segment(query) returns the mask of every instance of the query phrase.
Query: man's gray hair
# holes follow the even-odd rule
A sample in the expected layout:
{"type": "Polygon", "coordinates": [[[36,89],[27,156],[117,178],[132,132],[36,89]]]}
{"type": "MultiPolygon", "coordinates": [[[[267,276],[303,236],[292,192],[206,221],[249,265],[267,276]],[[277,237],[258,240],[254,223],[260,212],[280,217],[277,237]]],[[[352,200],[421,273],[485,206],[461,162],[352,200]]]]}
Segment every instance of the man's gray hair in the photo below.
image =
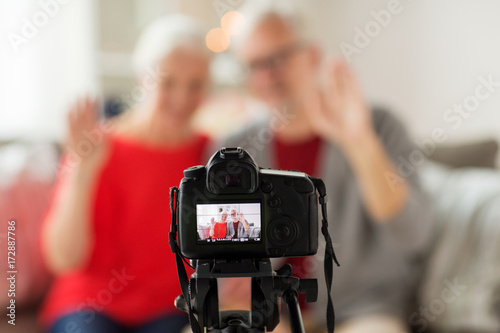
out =
{"type": "Polygon", "coordinates": [[[236,49],[260,23],[270,18],[276,18],[287,24],[301,41],[310,41],[314,39],[313,36],[311,24],[308,13],[309,11],[305,4],[297,1],[289,0],[248,0],[237,10],[243,15],[244,20],[240,34],[234,40],[236,49]]]}

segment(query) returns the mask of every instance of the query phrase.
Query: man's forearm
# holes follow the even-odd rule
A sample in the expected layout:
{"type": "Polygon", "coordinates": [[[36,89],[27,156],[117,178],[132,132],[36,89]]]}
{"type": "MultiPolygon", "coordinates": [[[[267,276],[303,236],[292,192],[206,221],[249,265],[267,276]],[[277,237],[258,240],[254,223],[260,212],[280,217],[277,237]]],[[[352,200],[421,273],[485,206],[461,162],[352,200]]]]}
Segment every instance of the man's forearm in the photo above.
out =
{"type": "Polygon", "coordinates": [[[409,189],[407,181],[402,179],[395,184],[390,184],[385,177],[389,174],[397,174],[396,168],[390,159],[382,143],[375,134],[370,134],[360,142],[357,146],[345,151],[348,160],[354,172],[360,187],[362,196],[366,209],[372,218],[378,222],[384,222],[389,220],[399,213],[406,203],[408,199],[409,189]]]}
{"type": "Polygon", "coordinates": [[[244,228],[245,231],[248,231],[249,230],[249,226],[245,219],[243,217],[242,221],[244,228]]]}

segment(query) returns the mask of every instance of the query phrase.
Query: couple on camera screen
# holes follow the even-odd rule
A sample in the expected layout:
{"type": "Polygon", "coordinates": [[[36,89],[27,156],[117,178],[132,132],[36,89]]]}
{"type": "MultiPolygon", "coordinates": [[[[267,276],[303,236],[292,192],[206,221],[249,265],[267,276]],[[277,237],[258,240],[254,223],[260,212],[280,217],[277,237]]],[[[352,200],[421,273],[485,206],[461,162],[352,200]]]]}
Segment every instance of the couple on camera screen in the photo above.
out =
{"type": "Polygon", "coordinates": [[[259,204],[240,204],[238,208],[229,206],[225,207],[222,205],[203,205],[197,209],[201,210],[198,216],[198,233],[200,240],[213,241],[243,241],[251,239],[256,241],[260,236],[260,208],[259,204]]]}

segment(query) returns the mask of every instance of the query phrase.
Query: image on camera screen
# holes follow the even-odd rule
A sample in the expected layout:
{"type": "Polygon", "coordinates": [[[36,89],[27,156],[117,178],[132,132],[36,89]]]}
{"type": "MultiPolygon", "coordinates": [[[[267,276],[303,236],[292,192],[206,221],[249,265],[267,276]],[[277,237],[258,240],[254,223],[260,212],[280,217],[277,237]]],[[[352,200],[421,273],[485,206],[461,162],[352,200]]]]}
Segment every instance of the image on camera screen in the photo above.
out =
{"type": "Polygon", "coordinates": [[[261,203],[218,203],[216,204],[196,204],[198,243],[235,242],[261,242],[261,203]]]}

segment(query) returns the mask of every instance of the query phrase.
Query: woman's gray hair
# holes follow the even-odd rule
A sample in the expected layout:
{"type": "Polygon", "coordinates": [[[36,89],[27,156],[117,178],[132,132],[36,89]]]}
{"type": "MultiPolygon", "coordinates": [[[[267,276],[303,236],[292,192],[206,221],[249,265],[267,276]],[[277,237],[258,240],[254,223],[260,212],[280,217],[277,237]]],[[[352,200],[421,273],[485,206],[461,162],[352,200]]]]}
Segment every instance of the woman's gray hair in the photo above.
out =
{"type": "Polygon", "coordinates": [[[138,40],[132,58],[133,69],[136,75],[141,76],[150,68],[155,67],[160,60],[167,56],[173,51],[181,47],[189,47],[198,49],[209,57],[210,53],[205,44],[205,32],[201,25],[193,18],[179,14],[173,14],[158,19],[149,24],[144,30],[138,40]]]}

